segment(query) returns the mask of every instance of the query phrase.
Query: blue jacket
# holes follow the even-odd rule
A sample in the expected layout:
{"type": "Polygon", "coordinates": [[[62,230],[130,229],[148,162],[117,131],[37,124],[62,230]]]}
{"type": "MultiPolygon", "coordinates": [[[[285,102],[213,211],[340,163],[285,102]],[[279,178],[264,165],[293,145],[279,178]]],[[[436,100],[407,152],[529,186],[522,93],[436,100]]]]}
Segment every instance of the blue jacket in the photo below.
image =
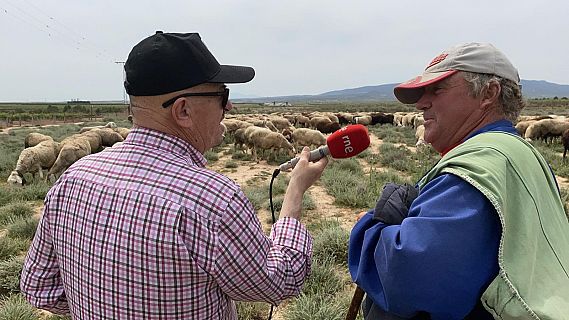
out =
{"type": "MultiPolygon", "coordinates": [[[[400,225],[388,225],[372,220],[373,210],[369,212],[355,225],[350,236],[348,264],[352,278],[381,309],[408,319],[420,311],[428,312],[432,319],[463,319],[477,304],[483,291],[496,276],[499,270],[497,258],[501,229],[499,218],[493,206],[483,194],[467,182],[451,174],[444,174],[428,182],[410,208],[408,216],[400,225]]],[[[467,139],[480,133],[490,131],[502,131],[518,134],[510,121],[502,120],[486,126],[470,135],[467,139]]]]}

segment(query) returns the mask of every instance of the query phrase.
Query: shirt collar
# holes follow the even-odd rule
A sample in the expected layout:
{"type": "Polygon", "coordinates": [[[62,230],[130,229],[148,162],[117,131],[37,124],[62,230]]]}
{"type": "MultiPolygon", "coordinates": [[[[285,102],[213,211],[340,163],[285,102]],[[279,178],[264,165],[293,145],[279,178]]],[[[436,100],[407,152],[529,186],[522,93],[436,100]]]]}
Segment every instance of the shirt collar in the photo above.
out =
{"type": "Polygon", "coordinates": [[[207,161],[203,155],[189,143],[181,138],[159,131],[142,127],[135,127],[130,132],[124,142],[128,144],[140,145],[146,148],[157,149],[177,154],[188,158],[191,162],[200,167],[205,167],[207,161]]]}

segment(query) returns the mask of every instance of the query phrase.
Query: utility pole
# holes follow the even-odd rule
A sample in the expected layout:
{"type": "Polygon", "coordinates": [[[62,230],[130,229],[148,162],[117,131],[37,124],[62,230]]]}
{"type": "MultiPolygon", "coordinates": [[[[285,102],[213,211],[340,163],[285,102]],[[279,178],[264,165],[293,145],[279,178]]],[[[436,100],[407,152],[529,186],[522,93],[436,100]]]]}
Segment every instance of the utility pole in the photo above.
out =
{"type": "Polygon", "coordinates": [[[127,111],[129,116],[131,115],[130,108],[130,104],[127,103],[126,90],[124,87],[124,83],[126,79],[126,74],[124,70],[125,61],[115,61],[115,64],[118,64],[122,66],[123,84],[123,103],[128,106],[128,110],[127,111]]]}

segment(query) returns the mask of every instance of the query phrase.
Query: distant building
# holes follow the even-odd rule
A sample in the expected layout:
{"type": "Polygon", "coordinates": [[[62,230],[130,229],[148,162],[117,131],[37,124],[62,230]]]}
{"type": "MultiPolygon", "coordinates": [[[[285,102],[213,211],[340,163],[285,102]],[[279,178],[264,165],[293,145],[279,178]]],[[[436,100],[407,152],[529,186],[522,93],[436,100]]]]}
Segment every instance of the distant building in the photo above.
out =
{"type": "Polygon", "coordinates": [[[66,102],[68,103],[66,104],[91,104],[91,101],[81,100],[71,100],[66,102]]]}
{"type": "Polygon", "coordinates": [[[267,102],[262,105],[266,106],[291,106],[293,105],[288,102],[278,102],[275,101],[271,102],[267,102]]]}

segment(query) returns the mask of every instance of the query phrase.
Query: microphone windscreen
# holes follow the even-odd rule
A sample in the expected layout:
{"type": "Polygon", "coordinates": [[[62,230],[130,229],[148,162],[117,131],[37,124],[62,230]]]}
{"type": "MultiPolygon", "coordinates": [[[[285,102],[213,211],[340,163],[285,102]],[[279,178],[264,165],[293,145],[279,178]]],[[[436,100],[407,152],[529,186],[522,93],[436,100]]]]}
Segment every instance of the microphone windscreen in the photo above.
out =
{"type": "Polygon", "coordinates": [[[370,140],[367,128],[359,123],[355,125],[349,125],[334,132],[327,139],[327,144],[330,154],[334,158],[348,158],[356,155],[368,148],[370,144],[370,140]]]}

